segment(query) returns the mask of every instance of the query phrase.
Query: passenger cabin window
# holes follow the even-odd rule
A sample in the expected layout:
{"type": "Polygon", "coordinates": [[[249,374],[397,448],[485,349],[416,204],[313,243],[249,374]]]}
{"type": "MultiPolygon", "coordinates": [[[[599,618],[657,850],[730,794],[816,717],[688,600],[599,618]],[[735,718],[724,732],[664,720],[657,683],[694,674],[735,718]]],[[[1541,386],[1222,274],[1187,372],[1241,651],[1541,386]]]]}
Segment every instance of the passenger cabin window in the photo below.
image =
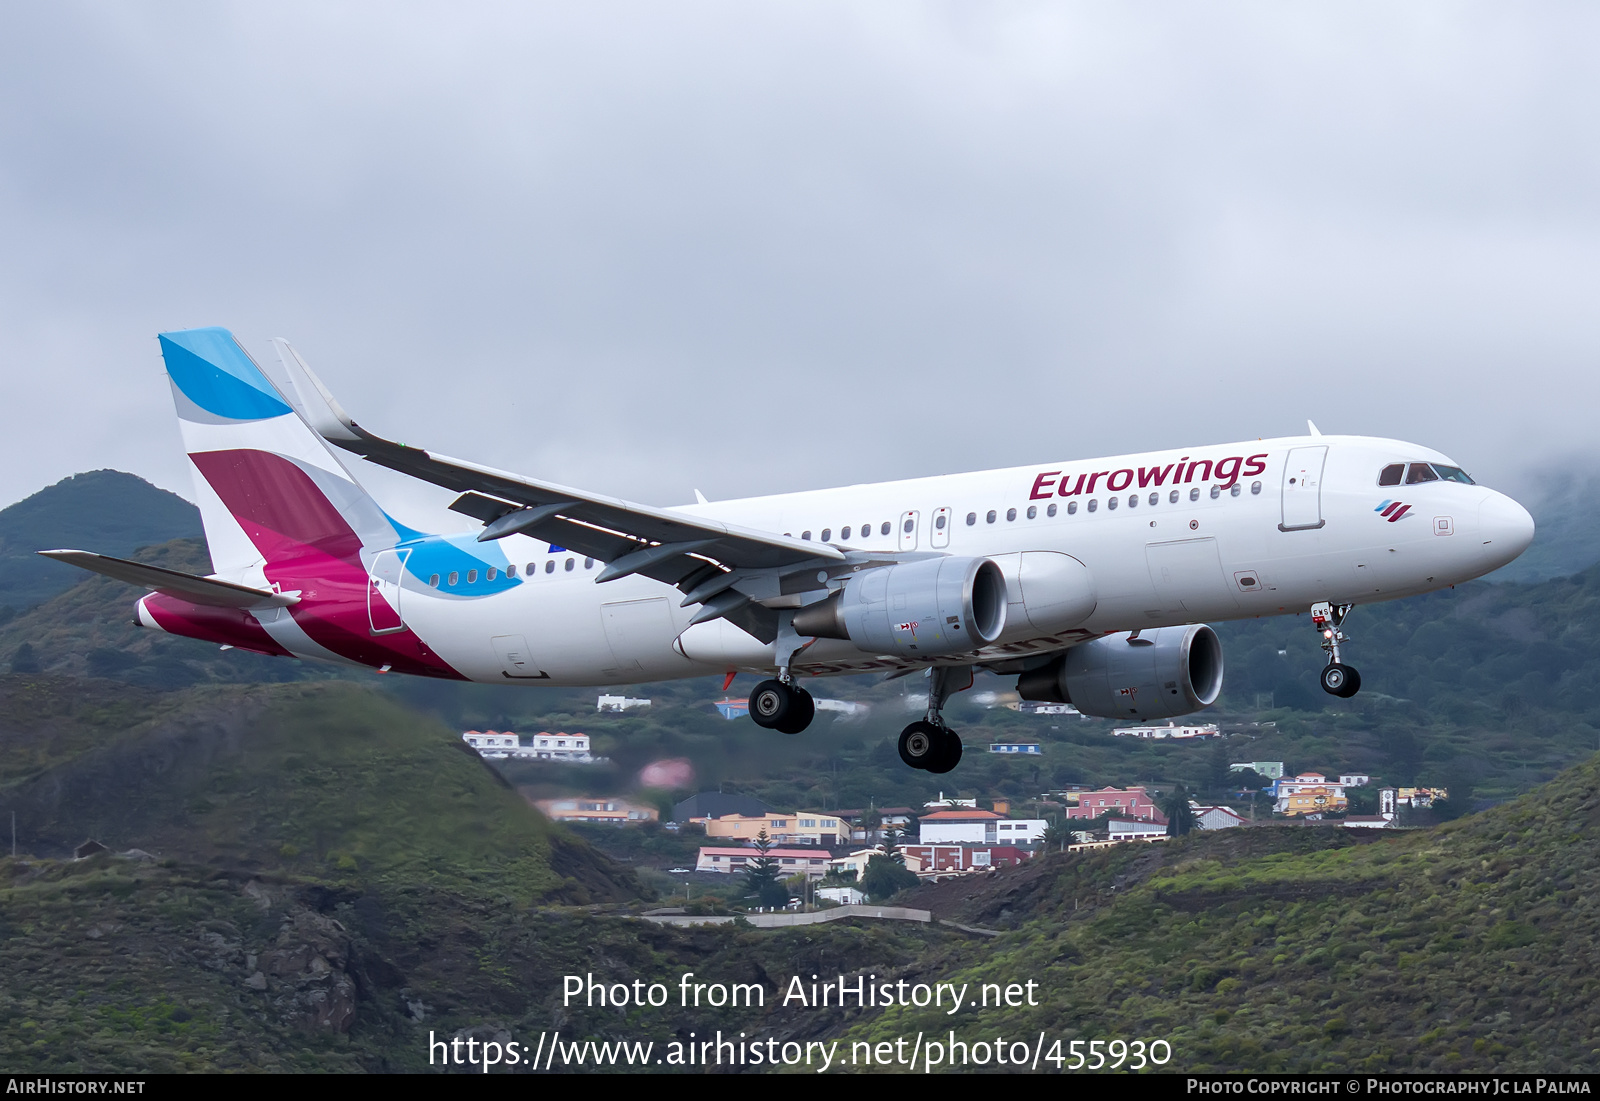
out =
{"type": "Polygon", "coordinates": [[[805,541],[811,541],[811,532],[808,530],[806,530],[801,533],[801,539],[805,541]]]}
{"type": "Polygon", "coordinates": [[[1404,464],[1397,463],[1384,467],[1379,476],[1378,485],[1383,486],[1396,486],[1401,484],[1404,471],[1404,464]]]}
{"type": "Polygon", "coordinates": [[[996,522],[997,514],[995,510],[989,510],[986,514],[986,522],[992,524],[996,522]]]}
{"type": "Polygon", "coordinates": [[[569,572],[573,570],[575,566],[575,559],[571,558],[565,559],[564,569],[569,572]]]}
{"type": "Polygon", "coordinates": [[[1058,510],[1057,504],[1053,503],[1047,506],[1047,517],[1056,517],[1058,510]]]}
{"type": "Polygon", "coordinates": [[[825,543],[831,541],[832,529],[823,529],[820,536],[820,540],[825,543]]]}
{"type": "Polygon", "coordinates": [[[517,574],[517,568],[515,564],[509,564],[505,571],[507,578],[515,578],[517,574]]]}
{"type": "Polygon", "coordinates": [[[890,522],[885,521],[881,523],[880,534],[887,537],[890,534],[892,526],[890,522]]]}
{"type": "MultiPolygon", "coordinates": [[[[1119,498],[1115,497],[1108,498],[1107,505],[1108,510],[1115,510],[1119,505],[1119,498]]],[[[1091,511],[1092,509],[1092,503],[1091,505],[1091,511]]]]}
{"type": "Polygon", "coordinates": [[[852,528],[850,526],[846,526],[840,532],[841,541],[848,541],[850,540],[852,528]]]}
{"type": "Polygon", "coordinates": [[[1091,513],[1095,512],[1097,509],[1097,500],[1092,498],[1088,501],[1087,511],[1091,513]]]}
{"type": "Polygon", "coordinates": [[[428,583],[430,587],[438,588],[440,581],[440,575],[436,573],[430,576],[428,583]]]}
{"type": "Polygon", "coordinates": [[[498,570],[494,567],[489,567],[486,572],[486,581],[495,581],[498,575],[498,570]]]}
{"type": "Polygon", "coordinates": [[[545,572],[548,574],[553,573],[555,569],[555,561],[551,559],[546,561],[545,566],[545,572]]]}
{"type": "Polygon", "coordinates": [[[1078,507],[1078,503],[1075,501],[1069,501],[1067,507],[1067,511],[1070,516],[1076,514],[1078,507]]]}
{"type": "Polygon", "coordinates": [[[467,583],[470,584],[476,583],[478,572],[475,568],[467,572],[467,583]]]}
{"type": "Polygon", "coordinates": [[[595,561],[592,557],[586,557],[584,561],[584,568],[587,570],[592,569],[595,561]]]}
{"type": "Polygon", "coordinates": [[[941,513],[935,520],[935,526],[937,530],[944,530],[947,523],[947,517],[941,513]]]}
{"type": "Polygon", "coordinates": [[[978,515],[974,512],[968,512],[966,519],[967,526],[974,526],[978,515]]]}
{"type": "Polygon", "coordinates": [[[1175,489],[1169,492],[1169,503],[1174,504],[1179,503],[1180,491],[1175,489]]]}
{"type": "Polygon", "coordinates": [[[1406,480],[1407,485],[1420,484],[1439,480],[1439,477],[1428,463],[1410,463],[1406,480]]]}
{"type": "Polygon", "coordinates": [[[1198,487],[1194,487],[1190,489],[1189,496],[1189,500],[1192,502],[1199,501],[1200,491],[1198,487]]]}
{"type": "Polygon", "coordinates": [[[1008,522],[1014,522],[1017,516],[1017,512],[1015,508],[1007,509],[1006,518],[1008,522]]]}
{"type": "Polygon", "coordinates": [[[448,581],[448,585],[453,587],[457,585],[459,580],[459,571],[454,571],[449,574],[448,581]]]}
{"type": "Polygon", "coordinates": [[[1035,519],[1037,516],[1037,506],[1029,506],[1026,515],[1029,520],[1035,519]]]}
{"type": "Polygon", "coordinates": [[[525,567],[525,576],[531,576],[536,573],[537,568],[537,564],[533,562],[528,562],[525,567]]]}

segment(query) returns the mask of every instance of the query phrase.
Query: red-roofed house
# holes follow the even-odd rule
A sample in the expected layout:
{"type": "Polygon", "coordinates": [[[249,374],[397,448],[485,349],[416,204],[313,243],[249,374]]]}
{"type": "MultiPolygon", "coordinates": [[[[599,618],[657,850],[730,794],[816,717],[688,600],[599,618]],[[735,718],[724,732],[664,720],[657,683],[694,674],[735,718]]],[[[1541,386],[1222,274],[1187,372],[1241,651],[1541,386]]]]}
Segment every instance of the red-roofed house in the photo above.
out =
{"type": "Polygon", "coordinates": [[[919,842],[923,845],[948,845],[953,844],[994,845],[999,837],[997,827],[1003,816],[992,811],[964,807],[934,811],[923,815],[919,818],[919,842]]]}
{"type": "Polygon", "coordinates": [[[1066,813],[1067,819],[1094,819],[1113,812],[1120,818],[1165,824],[1166,820],[1146,790],[1141,787],[1122,789],[1109,787],[1096,791],[1079,793],[1077,807],[1068,807],[1066,813]]]}

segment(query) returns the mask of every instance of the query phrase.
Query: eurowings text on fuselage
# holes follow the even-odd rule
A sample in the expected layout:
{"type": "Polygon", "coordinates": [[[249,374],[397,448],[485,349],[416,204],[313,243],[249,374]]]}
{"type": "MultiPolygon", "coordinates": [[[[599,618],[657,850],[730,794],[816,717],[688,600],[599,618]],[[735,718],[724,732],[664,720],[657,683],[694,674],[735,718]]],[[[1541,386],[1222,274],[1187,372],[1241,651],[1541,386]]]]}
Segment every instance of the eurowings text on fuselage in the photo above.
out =
{"type": "Polygon", "coordinates": [[[396,672],[505,684],[606,685],[744,671],[770,675],[750,696],[757,722],[793,732],[810,721],[811,704],[797,677],[932,669],[929,716],[902,734],[901,755],[914,766],[945,772],[961,754],[939,711],[977,667],[1017,676],[1025,697],[1071,701],[1086,713],[1145,718],[1181,714],[1212,703],[1221,687],[1221,647],[1203,622],[1312,611],[1329,659],[1323,687],[1348,696],[1360,679],[1341,659],[1339,623],[1350,606],[1427,592],[1482,575],[1514,559],[1532,541],[1533,521],[1515,500],[1474,483],[1451,459],[1426,447],[1392,439],[1314,435],[1020,467],[660,509],[514,475],[386,441],[356,424],[284,341],[270,377],[224,329],[164,333],[160,339],[216,573],[191,579],[74,550],[45,553],[155,590],[138,602],[138,621],[152,628],[273,655],[326,659],[396,672]],[[454,491],[464,532],[420,532],[397,521],[364,489],[351,456],[454,491]]]}

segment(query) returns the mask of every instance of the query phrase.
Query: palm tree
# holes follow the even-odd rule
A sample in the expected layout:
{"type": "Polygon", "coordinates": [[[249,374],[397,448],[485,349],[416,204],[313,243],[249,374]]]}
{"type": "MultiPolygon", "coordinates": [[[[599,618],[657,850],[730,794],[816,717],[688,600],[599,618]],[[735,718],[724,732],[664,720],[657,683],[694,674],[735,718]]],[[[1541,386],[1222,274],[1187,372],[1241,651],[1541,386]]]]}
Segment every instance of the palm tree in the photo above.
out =
{"type": "Polygon", "coordinates": [[[1188,794],[1183,784],[1177,784],[1162,804],[1162,812],[1168,819],[1166,834],[1170,837],[1183,836],[1195,829],[1194,817],[1190,807],[1188,794]]]}

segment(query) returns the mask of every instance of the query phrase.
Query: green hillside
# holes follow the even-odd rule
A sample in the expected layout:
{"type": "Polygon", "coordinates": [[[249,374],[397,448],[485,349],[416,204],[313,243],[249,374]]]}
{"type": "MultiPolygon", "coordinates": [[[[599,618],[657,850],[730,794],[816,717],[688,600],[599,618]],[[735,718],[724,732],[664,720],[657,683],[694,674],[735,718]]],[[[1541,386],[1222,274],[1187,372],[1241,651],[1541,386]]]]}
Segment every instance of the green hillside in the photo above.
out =
{"type": "Polygon", "coordinates": [[[463,951],[457,935],[544,906],[630,899],[639,893],[633,876],[542,818],[439,725],[351,685],[216,688],[166,694],[72,678],[0,676],[0,821],[16,813],[19,858],[0,861],[0,1052],[8,1069],[180,1069],[196,1067],[378,1065],[388,1029],[405,1014],[400,990],[437,1007],[465,999],[494,978],[493,962],[463,951]],[[132,855],[67,859],[86,837],[132,855]]]}
{"type": "MultiPolygon", "coordinates": [[[[1600,909],[1592,889],[1600,875],[1600,759],[1592,759],[1516,801],[1435,829],[1363,837],[1329,827],[1268,827],[1202,835],[1156,845],[1055,855],[976,889],[930,889],[924,897],[940,910],[972,920],[989,916],[1018,926],[979,955],[959,950],[940,962],[958,983],[1040,982],[1041,1005],[986,1011],[982,1032],[1069,1039],[1165,1039],[1173,1045],[1173,1067],[1191,1071],[1405,1071],[1594,1072],[1600,1061],[1600,909]]],[[[949,1029],[949,1019],[918,1011],[891,1011],[847,1033],[852,1040],[949,1029]]]]}
{"type": "Polygon", "coordinates": [[[101,470],[74,475],[0,511],[0,607],[16,612],[30,608],[78,583],[82,575],[69,567],[37,557],[36,550],[67,547],[126,557],[137,548],[180,538],[202,538],[199,510],[181,497],[156,487],[134,475],[112,470],[101,470]]]}

